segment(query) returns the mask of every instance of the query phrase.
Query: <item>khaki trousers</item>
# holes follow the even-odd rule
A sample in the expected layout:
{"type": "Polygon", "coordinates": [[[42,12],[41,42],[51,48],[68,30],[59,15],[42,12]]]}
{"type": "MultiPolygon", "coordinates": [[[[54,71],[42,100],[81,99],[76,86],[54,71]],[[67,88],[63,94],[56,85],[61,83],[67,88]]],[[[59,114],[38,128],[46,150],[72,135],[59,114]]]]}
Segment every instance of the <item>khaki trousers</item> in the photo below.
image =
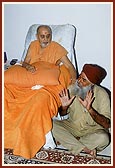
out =
{"type": "Polygon", "coordinates": [[[69,124],[68,123],[67,121],[67,125],[65,120],[61,121],[54,120],[53,123],[53,127],[52,132],[55,139],[55,140],[60,142],[62,146],[66,148],[71,152],[74,154],[78,154],[79,153],[86,147],[91,150],[96,149],[98,152],[103,150],[105,147],[109,145],[110,141],[109,135],[106,131],[102,129],[103,130],[98,130],[91,134],[88,134],[84,136],[80,137],[79,141],[78,139],[77,141],[77,136],[73,135],[73,131],[69,124]]]}

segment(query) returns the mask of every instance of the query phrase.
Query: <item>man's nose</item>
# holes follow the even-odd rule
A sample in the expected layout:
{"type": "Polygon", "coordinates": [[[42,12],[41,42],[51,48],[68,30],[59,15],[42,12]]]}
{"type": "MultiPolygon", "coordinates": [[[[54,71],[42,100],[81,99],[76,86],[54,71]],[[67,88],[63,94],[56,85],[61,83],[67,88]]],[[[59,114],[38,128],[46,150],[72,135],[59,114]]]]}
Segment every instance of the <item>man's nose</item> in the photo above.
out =
{"type": "Polygon", "coordinates": [[[82,79],[80,78],[78,78],[77,83],[80,88],[82,85],[82,79]]]}
{"type": "Polygon", "coordinates": [[[47,36],[44,36],[44,41],[47,41],[47,36]]]}
{"type": "Polygon", "coordinates": [[[79,86],[80,85],[82,84],[82,78],[80,77],[79,76],[77,81],[79,86]]]}
{"type": "Polygon", "coordinates": [[[77,80],[78,83],[80,83],[81,79],[80,75],[77,80]]]}

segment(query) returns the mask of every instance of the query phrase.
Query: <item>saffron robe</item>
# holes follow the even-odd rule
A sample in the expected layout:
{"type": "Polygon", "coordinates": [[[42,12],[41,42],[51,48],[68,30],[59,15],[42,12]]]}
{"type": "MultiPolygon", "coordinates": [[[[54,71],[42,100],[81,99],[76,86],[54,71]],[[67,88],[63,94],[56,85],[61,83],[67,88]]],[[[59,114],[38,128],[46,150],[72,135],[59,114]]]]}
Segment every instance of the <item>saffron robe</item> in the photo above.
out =
{"type": "MultiPolygon", "coordinates": [[[[25,87],[21,87],[5,83],[4,86],[4,147],[7,148],[13,149],[13,153],[14,155],[18,155],[26,158],[29,159],[35,156],[35,155],[45,143],[45,136],[52,128],[52,117],[57,115],[58,111],[59,106],[60,107],[61,103],[59,97],[59,92],[64,88],[68,86],[70,82],[70,74],[66,67],[63,65],[61,66],[60,67],[60,76],[59,78],[60,84],[55,86],[53,85],[49,86],[45,86],[41,88],[38,90],[32,90],[31,88],[25,87]]],[[[30,54],[31,59],[31,63],[39,61],[44,61],[52,63],[56,63],[59,59],[67,54],[67,51],[61,46],[57,43],[55,42],[51,42],[50,45],[45,48],[43,53],[39,55],[39,50],[40,46],[38,41],[37,40],[31,43],[27,54],[30,54]]]]}

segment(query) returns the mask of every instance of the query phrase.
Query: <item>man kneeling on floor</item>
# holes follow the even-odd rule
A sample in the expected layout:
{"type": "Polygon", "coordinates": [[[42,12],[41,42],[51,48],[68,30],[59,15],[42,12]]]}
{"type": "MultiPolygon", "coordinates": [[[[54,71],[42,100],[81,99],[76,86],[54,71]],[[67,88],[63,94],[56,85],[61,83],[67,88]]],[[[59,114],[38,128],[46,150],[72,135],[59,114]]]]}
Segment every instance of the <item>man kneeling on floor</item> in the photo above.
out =
{"type": "Polygon", "coordinates": [[[60,114],[63,115],[68,115],[68,118],[64,120],[54,120],[53,123],[53,135],[56,141],[60,142],[62,146],[66,148],[74,154],[77,154],[83,151],[84,152],[91,155],[91,156],[96,157],[96,153],[103,150],[103,149],[109,145],[110,141],[109,131],[110,125],[110,101],[108,93],[100,86],[99,86],[102,81],[105,77],[107,73],[106,73],[105,69],[97,65],[93,64],[85,64],[83,67],[82,71],[77,80],[76,79],[76,84],[71,85],[68,89],[62,90],[60,94],[60,98],[62,105],[60,110],[60,114]]]}

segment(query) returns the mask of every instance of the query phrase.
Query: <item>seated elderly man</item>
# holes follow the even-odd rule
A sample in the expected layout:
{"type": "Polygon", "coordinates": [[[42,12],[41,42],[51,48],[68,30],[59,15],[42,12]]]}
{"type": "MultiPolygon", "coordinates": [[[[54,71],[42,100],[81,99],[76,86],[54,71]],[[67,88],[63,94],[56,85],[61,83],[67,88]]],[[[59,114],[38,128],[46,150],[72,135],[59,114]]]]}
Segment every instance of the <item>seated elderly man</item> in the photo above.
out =
{"type": "Polygon", "coordinates": [[[110,122],[110,101],[109,96],[105,90],[100,86],[99,85],[105,77],[106,75],[106,71],[101,67],[97,65],[93,64],[85,64],[83,67],[82,71],[78,78],[76,82],[76,84],[70,86],[68,90],[62,90],[60,94],[60,97],[62,105],[61,107],[60,114],[64,115],[68,113],[69,118],[64,120],[58,121],[60,120],[54,120],[53,123],[53,134],[57,142],[61,142],[60,143],[74,154],[77,154],[83,151],[88,154],[89,154],[94,157],[96,157],[96,152],[102,151],[105,147],[107,147],[110,142],[109,134],[110,122]]]}
{"type": "Polygon", "coordinates": [[[22,65],[27,70],[33,73],[34,72],[36,71],[36,67],[31,64],[35,62],[43,61],[47,62],[52,63],[58,66],[61,62],[62,63],[69,69],[71,76],[71,80],[73,84],[75,82],[76,74],[77,76],[75,69],[73,65],[67,56],[67,50],[62,46],[59,43],[52,41],[52,31],[50,27],[46,25],[42,25],[37,28],[37,35],[36,33],[37,40],[33,41],[32,41],[30,45],[26,56],[22,65]]]}
{"type": "Polygon", "coordinates": [[[9,148],[13,150],[13,154],[29,159],[35,156],[35,155],[46,143],[46,135],[51,131],[52,127],[52,118],[57,115],[59,108],[61,104],[59,96],[60,91],[64,88],[70,83],[75,83],[76,79],[76,71],[73,65],[67,56],[67,50],[56,42],[52,41],[52,31],[50,27],[46,25],[42,25],[37,28],[36,36],[38,40],[32,41],[28,49],[27,54],[22,65],[15,65],[11,67],[4,72],[4,148],[9,148]],[[32,89],[40,85],[39,89],[32,89]],[[65,76],[69,73],[68,77],[65,76]],[[61,66],[60,63],[64,63],[61,66]],[[41,71],[39,70],[41,66],[41,71]]]}

